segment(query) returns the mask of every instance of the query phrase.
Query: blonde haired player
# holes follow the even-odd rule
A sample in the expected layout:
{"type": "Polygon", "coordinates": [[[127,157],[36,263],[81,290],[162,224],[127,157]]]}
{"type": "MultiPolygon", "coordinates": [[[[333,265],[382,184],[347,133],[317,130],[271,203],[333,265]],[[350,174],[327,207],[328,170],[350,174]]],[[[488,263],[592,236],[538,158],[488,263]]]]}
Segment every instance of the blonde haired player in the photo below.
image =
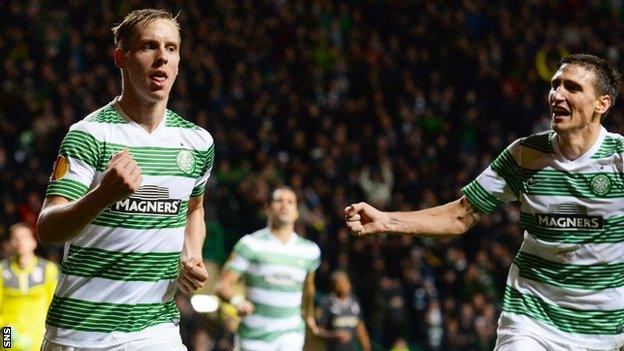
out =
{"type": "Polygon", "coordinates": [[[209,277],[202,259],[201,249],[205,236],[203,193],[214,159],[213,139],[208,132],[167,109],[169,94],[178,73],[181,41],[178,22],[168,11],[153,9],[132,11],[113,29],[115,42],[114,60],[122,75],[122,94],[111,102],[71,127],[62,143],[38,224],[38,233],[42,243],[64,242],[65,246],[60,279],[48,313],[43,350],[186,350],[179,335],[179,314],[173,298],[177,287],[187,293],[201,287],[209,277]]]}

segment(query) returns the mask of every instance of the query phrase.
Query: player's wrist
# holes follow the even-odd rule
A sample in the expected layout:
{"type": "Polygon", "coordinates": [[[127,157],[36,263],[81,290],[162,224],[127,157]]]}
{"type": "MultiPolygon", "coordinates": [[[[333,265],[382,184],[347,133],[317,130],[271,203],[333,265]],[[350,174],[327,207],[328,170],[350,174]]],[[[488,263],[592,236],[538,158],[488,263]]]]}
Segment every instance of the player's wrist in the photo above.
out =
{"type": "Polygon", "coordinates": [[[236,294],[238,295],[234,295],[229,299],[229,303],[235,307],[238,308],[242,302],[243,303],[246,300],[244,296],[242,295],[240,295],[236,294]]]}

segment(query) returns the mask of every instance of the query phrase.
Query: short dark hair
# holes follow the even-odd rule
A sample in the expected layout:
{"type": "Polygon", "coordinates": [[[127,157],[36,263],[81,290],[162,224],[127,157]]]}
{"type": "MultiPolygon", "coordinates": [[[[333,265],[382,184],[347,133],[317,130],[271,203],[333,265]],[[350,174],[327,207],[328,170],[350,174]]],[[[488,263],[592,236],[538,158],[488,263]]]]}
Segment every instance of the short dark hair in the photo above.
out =
{"type": "Polygon", "coordinates": [[[298,198],[297,193],[292,187],[285,185],[281,185],[276,187],[271,190],[268,197],[267,198],[267,205],[269,205],[273,202],[274,198],[273,197],[275,192],[279,190],[286,190],[290,191],[295,194],[295,196],[297,200],[297,205],[299,205],[299,196],[298,198]]]}
{"type": "Polygon", "coordinates": [[[144,26],[158,19],[166,19],[172,21],[178,30],[179,35],[180,33],[180,28],[177,19],[179,12],[175,17],[169,10],[155,9],[140,9],[128,13],[122,21],[111,28],[112,32],[113,32],[115,45],[123,52],[128,52],[135,37],[137,26],[144,26]]]}
{"type": "Polygon", "coordinates": [[[596,77],[594,84],[594,88],[599,95],[609,95],[611,98],[611,108],[614,104],[618,95],[621,82],[621,75],[616,68],[603,58],[589,54],[572,54],[562,59],[559,64],[560,67],[565,64],[572,64],[581,66],[589,70],[593,71],[596,77]]]}

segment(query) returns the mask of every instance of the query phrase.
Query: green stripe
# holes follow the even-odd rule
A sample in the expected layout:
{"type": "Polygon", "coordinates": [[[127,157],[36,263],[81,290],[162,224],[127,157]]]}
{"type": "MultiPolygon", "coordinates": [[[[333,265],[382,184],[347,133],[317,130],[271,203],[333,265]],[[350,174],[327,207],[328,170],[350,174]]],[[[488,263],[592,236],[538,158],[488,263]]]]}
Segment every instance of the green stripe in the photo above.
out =
{"type": "Polygon", "coordinates": [[[100,161],[102,160],[97,156],[100,154],[102,143],[98,142],[94,136],[86,132],[78,130],[70,130],[65,137],[60,147],[60,154],[65,156],[80,160],[94,168],[102,168],[100,161]]]}
{"type": "Polygon", "coordinates": [[[193,197],[197,197],[202,195],[205,193],[206,183],[207,182],[204,182],[199,185],[193,188],[193,189],[190,196],[193,197]]]}
{"type": "Polygon", "coordinates": [[[619,243],[624,242],[624,216],[611,217],[603,220],[603,228],[594,230],[588,229],[558,229],[546,228],[539,226],[536,215],[521,212],[520,217],[521,226],[537,239],[545,241],[554,242],[582,244],[589,243],[595,244],[608,243],[619,243]]]}
{"type": "Polygon", "coordinates": [[[140,229],[152,229],[175,228],[185,227],[186,223],[186,217],[188,201],[181,201],[179,212],[175,215],[141,215],[133,213],[126,213],[112,212],[109,206],[95,219],[90,224],[115,228],[140,229]]]}
{"type": "Polygon", "coordinates": [[[91,122],[103,123],[118,124],[124,124],[128,122],[120,116],[114,108],[112,104],[110,104],[99,111],[95,114],[85,119],[86,121],[91,122]]]}
{"type": "Polygon", "coordinates": [[[522,168],[518,166],[512,155],[509,150],[504,150],[491,164],[491,168],[501,177],[503,178],[514,193],[517,197],[522,191],[522,185],[523,181],[522,176],[522,168]]]}
{"type": "Polygon", "coordinates": [[[134,304],[119,304],[100,302],[95,302],[54,296],[47,315],[46,324],[56,327],[81,331],[110,333],[115,331],[120,332],[136,332],[157,324],[177,322],[180,316],[175,303],[173,300],[166,303],[134,304]]]}
{"type": "Polygon", "coordinates": [[[77,181],[69,179],[63,178],[58,180],[52,181],[48,186],[46,192],[46,196],[62,196],[72,201],[80,198],[86,194],[88,190],[87,186],[77,181]]]}
{"type": "Polygon", "coordinates": [[[537,256],[520,251],[513,262],[519,267],[519,276],[529,279],[560,287],[589,290],[600,290],[610,288],[618,288],[624,286],[624,263],[616,264],[603,264],[589,265],[565,264],[549,261],[537,256]]]}
{"type": "Polygon", "coordinates": [[[238,332],[241,339],[254,340],[260,340],[264,342],[270,343],[274,341],[281,336],[288,333],[305,333],[305,326],[302,321],[299,326],[295,328],[293,328],[275,331],[266,331],[262,329],[258,329],[247,326],[244,321],[239,325],[238,332]]]}
{"type": "Polygon", "coordinates": [[[520,143],[522,145],[544,153],[554,153],[554,149],[551,142],[551,139],[554,133],[549,131],[548,133],[533,135],[522,139],[520,143]]]}
{"type": "Polygon", "coordinates": [[[256,301],[250,300],[254,305],[254,314],[268,317],[277,318],[286,318],[302,314],[301,313],[301,307],[277,307],[260,303],[256,301]]]}
{"type": "Polygon", "coordinates": [[[624,153],[624,147],[623,143],[622,138],[615,138],[610,136],[606,136],[603,142],[600,147],[596,152],[591,158],[593,159],[597,159],[611,157],[616,153],[621,154],[619,153],[624,153]]]}
{"type": "MultiPolygon", "coordinates": [[[[245,258],[250,261],[255,261],[270,264],[283,265],[302,269],[306,271],[314,265],[314,260],[305,259],[297,256],[293,256],[276,253],[267,253],[254,251],[244,244],[239,241],[234,250],[236,254],[242,255],[245,258]]],[[[292,251],[296,253],[296,250],[292,251]]]]}
{"type": "Polygon", "coordinates": [[[214,162],[214,145],[205,151],[191,150],[180,148],[142,147],[130,147],[121,144],[103,143],[100,146],[102,151],[100,158],[100,165],[97,170],[103,172],[111,156],[116,153],[128,148],[131,155],[141,169],[142,174],[146,175],[161,176],[176,176],[183,177],[198,178],[211,168],[214,162]],[[184,172],[178,165],[177,160],[178,154],[183,150],[190,151],[193,156],[194,163],[190,172],[184,172]]]}
{"type": "Polygon", "coordinates": [[[582,310],[562,307],[549,304],[537,297],[527,294],[523,294],[508,285],[505,291],[503,311],[510,313],[520,314],[545,323],[565,332],[598,335],[619,335],[624,329],[624,309],[612,310],[582,310]]]}
{"type": "Polygon", "coordinates": [[[463,194],[467,197],[471,204],[477,208],[480,212],[485,213],[489,213],[502,204],[503,202],[499,200],[493,195],[487,192],[480,183],[476,179],[466,186],[461,190],[463,194]]]}
{"type": "Polygon", "coordinates": [[[264,277],[252,274],[248,272],[244,276],[245,286],[250,287],[254,287],[277,292],[301,292],[303,287],[303,282],[295,282],[291,285],[272,284],[272,283],[265,281],[264,277]]]}
{"type": "Polygon", "coordinates": [[[175,279],[177,276],[180,256],[180,252],[172,252],[160,253],[154,252],[146,253],[124,252],[109,251],[97,248],[89,248],[70,245],[67,257],[61,264],[61,270],[64,274],[86,277],[94,277],[122,281],[155,281],[175,279]]]}
{"type": "Polygon", "coordinates": [[[554,195],[569,196],[579,198],[619,198],[624,197],[624,173],[602,172],[574,173],[556,170],[540,170],[535,173],[531,180],[532,185],[527,185],[525,192],[529,195],[554,195]],[[611,180],[612,186],[610,192],[604,195],[596,195],[591,190],[590,183],[592,178],[598,174],[602,174],[606,176],[611,180]]]}
{"type": "Polygon", "coordinates": [[[165,126],[168,127],[175,127],[187,129],[199,129],[199,127],[193,123],[184,119],[180,116],[174,112],[170,110],[166,110],[166,121],[165,126]]]}

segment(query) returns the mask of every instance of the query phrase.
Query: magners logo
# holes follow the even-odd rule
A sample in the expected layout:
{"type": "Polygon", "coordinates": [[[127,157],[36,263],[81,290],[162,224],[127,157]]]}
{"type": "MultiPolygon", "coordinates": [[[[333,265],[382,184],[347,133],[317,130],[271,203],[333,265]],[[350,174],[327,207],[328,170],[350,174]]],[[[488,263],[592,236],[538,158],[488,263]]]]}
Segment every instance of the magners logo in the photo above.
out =
{"type": "Polygon", "coordinates": [[[603,218],[598,216],[592,216],[577,214],[537,214],[538,225],[544,228],[557,229],[603,229],[603,218]]]}
{"type": "Polygon", "coordinates": [[[179,213],[181,200],[175,199],[170,199],[168,188],[151,185],[144,185],[139,188],[138,191],[131,195],[127,198],[111,205],[109,210],[113,212],[131,214],[160,215],[175,215],[179,213]]]}

